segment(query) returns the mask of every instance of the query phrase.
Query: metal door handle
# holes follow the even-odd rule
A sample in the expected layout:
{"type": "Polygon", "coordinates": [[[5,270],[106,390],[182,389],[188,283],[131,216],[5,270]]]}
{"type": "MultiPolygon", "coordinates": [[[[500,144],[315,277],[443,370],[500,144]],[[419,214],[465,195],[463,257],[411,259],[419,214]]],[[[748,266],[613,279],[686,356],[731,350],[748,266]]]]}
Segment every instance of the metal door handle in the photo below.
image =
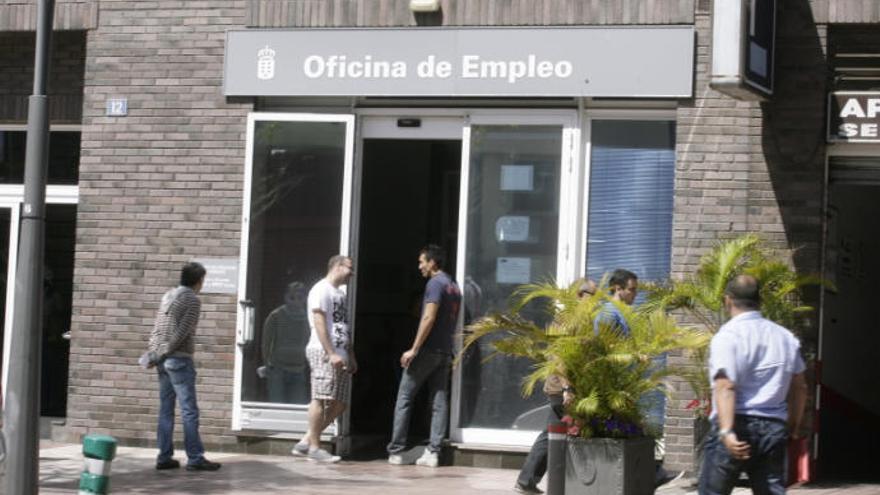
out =
{"type": "Polygon", "coordinates": [[[251,342],[254,336],[255,314],[255,310],[254,303],[250,299],[246,300],[240,300],[239,305],[241,306],[243,315],[241,327],[237,333],[237,344],[243,346],[251,342]]]}

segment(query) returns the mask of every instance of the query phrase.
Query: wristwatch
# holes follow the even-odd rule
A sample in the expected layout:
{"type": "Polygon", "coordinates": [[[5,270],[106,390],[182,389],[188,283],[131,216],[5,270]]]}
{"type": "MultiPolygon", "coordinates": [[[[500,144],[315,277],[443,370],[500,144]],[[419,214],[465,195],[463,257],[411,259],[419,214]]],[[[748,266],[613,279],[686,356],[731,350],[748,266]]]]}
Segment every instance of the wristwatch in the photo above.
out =
{"type": "Polygon", "coordinates": [[[734,434],[734,431],[730,429],[722,429],[718,431],[718,439],[723,442],[724,437],[728,436],[729,435],[734,434]]]}

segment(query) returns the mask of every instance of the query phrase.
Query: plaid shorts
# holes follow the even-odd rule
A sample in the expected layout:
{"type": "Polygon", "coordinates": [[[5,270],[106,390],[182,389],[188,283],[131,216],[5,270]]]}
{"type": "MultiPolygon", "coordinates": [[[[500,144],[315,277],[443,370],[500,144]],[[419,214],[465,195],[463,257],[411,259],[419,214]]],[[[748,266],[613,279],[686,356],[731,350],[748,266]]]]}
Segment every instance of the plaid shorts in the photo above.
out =
{"type": "Polygon", "coordinates": [[[312,349],[306,348],[306,354],[311,370],[311,398],[315,400],[335,400],[341,402],[346,402],[349,388],[351,383],[351,376],[348,372],[341,369],[336,369],[330,364],[328,356],[323,349],[312,349]]]}

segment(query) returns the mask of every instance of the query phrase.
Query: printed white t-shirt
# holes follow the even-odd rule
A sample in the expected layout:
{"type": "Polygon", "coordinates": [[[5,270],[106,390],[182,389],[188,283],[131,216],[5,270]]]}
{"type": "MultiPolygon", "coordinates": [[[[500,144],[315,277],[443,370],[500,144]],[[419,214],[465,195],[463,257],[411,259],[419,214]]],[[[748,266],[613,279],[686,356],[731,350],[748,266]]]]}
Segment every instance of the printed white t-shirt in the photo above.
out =
{"type": "Polygon", "coordinates": [[[311,289],[308,296],[308,320],[311,332],[306,349],[313,349],[322,350],[323,347],[316,333],[314,318],[314,311],[319,310],[324,313],[329,339],[336,353],[346,360],[348,359],[349,350],[351,346],[351,333],[348,322],[346,286],[335,287],[325,279],[321,279],[311,289]]]}

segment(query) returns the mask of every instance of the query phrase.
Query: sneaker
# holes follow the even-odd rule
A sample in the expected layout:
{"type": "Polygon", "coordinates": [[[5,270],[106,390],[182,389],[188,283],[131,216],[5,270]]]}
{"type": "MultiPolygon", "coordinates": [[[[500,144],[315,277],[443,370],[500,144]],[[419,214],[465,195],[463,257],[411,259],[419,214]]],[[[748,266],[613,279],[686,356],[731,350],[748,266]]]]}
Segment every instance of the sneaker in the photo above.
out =
{"type": "Polygon", "coordinates": [[[295,445],[291,450],[291,454],[295,456],[299,456],[304,457],[308,456],[310,446],[308,442],[304,440],[302,440],[295,445]]]}
{"type": "Polygon", "coordinates": [[[221,464],[207,460],[208,459],[203,459],[201,462],[192,464],[187,464],[186,469],[188,471],[216,471],[221,468],[221,464]]]}
{"type": "Polygon", "coordinates": [[[420,455],[423,455],[427,448],[423,446],[418,445],[395,453],[389,455],[388,463],[394,465],[410,465],[415,464],[420,455]]]}
{"type": "Polygon", "coordinates": [[[521,482],[516,482],[514,486],[514,491],[518,493],[525,494],[543,494],[544,492],[535,486],[531,485],[526,485],[519,483],[521,482]]]}
{"type": "Polygon", "coordinates": [[[671,473],[660,467],[660,471],[658,474],[658,478],[655,482],[655,488],[662,486],[662,485],[671,484],[679,480],[684,477],[686,471],[680,471],[671,473]]]}
{"type": "Polygon", "coordinates": [[[424,454],[416,460],[415,464],[420,466],[431,467],[438,467],[439,463],[439,458],[438,453],[425,449],[424,454]]]}
{"type": "Polygon", "coordinates": [[[310,449],[307,455],[308,459],[311,461],[323,463],[335,463],[341,460],[341,456],[336,456],[331,454],[325,450],[320,448],[317,448],[313,450],[310,449]]]}
{"type": "Polygon", "coordinates": [[[157,470],[163,470],[178,469],[180,466],[180,462],[175,459],[170,459],[166,461],[157,462],[156,467],[157,470]]]}

